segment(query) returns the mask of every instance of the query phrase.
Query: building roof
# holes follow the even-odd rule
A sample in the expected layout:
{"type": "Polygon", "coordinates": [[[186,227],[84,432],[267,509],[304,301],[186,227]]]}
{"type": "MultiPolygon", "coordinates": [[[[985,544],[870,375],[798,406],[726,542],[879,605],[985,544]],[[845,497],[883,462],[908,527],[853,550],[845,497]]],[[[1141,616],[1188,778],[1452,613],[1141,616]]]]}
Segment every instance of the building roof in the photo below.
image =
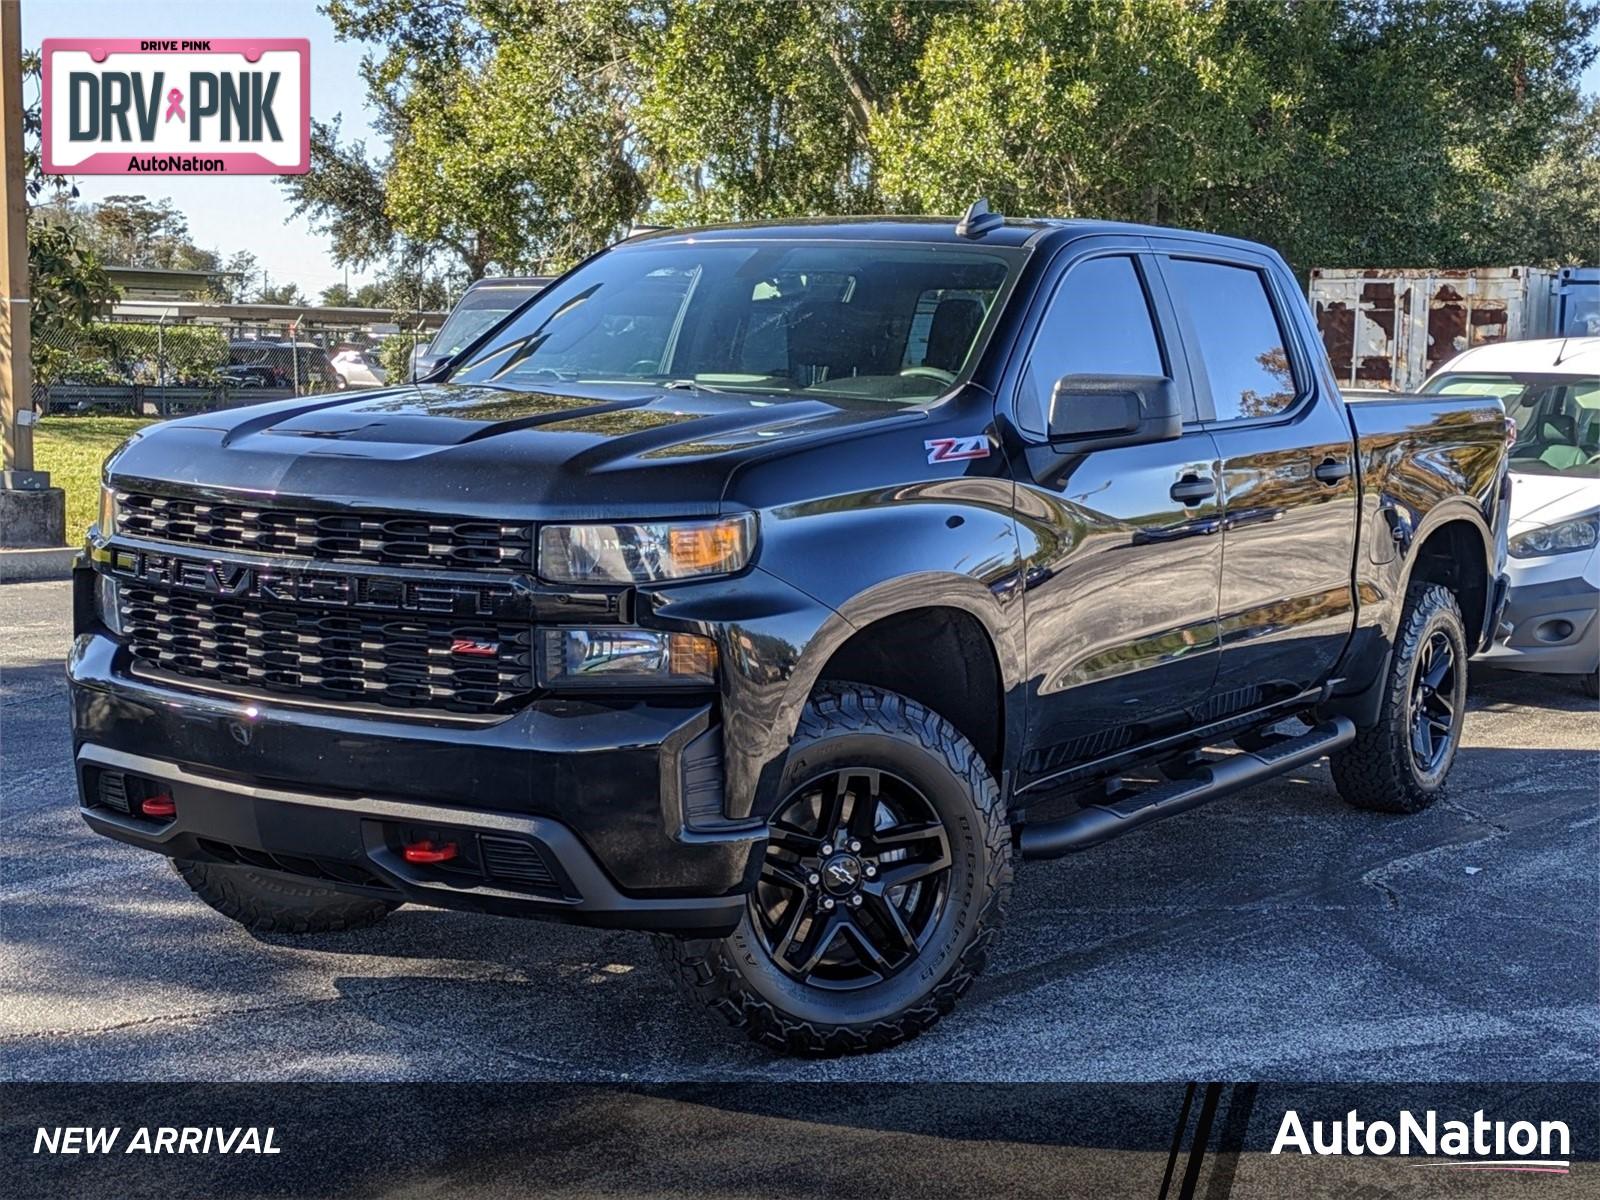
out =
{"type": "Polygon", "coordinates": [[[135,267],[108,265],[104,269],[111,282],[118,287],[124,298],[177,298],[204,291],[226,276],[227,272],[220,270],[197,270],[135,267]]]}

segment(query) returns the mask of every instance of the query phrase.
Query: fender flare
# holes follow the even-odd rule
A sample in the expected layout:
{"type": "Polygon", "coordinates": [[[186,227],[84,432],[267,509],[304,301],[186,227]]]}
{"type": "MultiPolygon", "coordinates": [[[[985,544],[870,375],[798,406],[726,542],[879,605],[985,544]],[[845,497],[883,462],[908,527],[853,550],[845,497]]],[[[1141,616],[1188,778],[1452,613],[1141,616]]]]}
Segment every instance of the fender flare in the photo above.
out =
{"type": "Polygon", "coordinates": [[[923,609],[951,608],[977,620],[986,633],[996,660],[1006,712],[1002,720],[1007,749],[1022,731],[1022,684],[1025,674],[1021,625],[1009,606],[974,577],[949,572],[928,571],[884,581],[859,592],[838,607],[815,632],[786,683],[770,735],[759,756],[763,764],[756,787],[755,810],[761,812],[776,799],[775,792],[787,758],[788,749],[807,701],[834,655],[852,637],[880,620],[923,609]]]}

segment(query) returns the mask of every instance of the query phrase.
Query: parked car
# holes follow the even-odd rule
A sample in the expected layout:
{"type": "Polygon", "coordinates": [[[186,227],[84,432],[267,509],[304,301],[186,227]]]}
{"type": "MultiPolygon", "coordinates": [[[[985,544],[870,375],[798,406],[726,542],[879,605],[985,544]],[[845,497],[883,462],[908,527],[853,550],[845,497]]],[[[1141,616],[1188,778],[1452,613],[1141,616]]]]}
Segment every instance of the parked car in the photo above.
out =
{"type": "Polygon", "coordinates": [[[477,280],[468,287],[431,342],[417,345],[412,357],[412,379],[426,377],[443,360],[459,353],[508,314],[548,285],[550,277],[530,276],[526,277],[494,277],[477,280]]]}
{"type": "Polygon", "coordinates": [[[366,388],[383,386],[387,381],[387,371],[371,348],[347,346],[339,348],[331,357],[331,364],[337,376],[337,388],[366,388]]]}
{"type": "Polygon", "coordinates": [[[1504,592],[1507,417],[1494,395],[1343,401],[1292,273],[1271,249],[1218,236],[1097,221],[1005,220],[978,204],[960,221],[888,218],[744,225],[639,236],[587,261],[425,384],[150,428],[108,460],[102,515],[77,574],[77,640],[69,665],[82,816],[100,833],[168,856],[200,899],[250,928],[300,934],[365,926],[405,902],[656,932],[682,990],[769,1048],[812,1055],[874,1050],[908,1040],[952,1008],[986,964],[1006,912],[1015,861],[1074,853],[1330,755],[1336,788],[1356,808],[1414,814],[1439,798],[1463,734],[1467,660],[1498,628],[1504,592]]]}
{"type": "Polygon", "coordinates": [[[1426,393],[1451,396],[1494,396],[1502,399],[1519,432],[1509,458],[1513,485],[1508,562],[1510,586],[1504,634],[1482,657],[1491,665],[1508,669],[1580,676],[1589,694],[1600,698],[1600,481],[1600,336],[1515,342],[1475,348],[1451,360],[1423,386],[1426,393]]]}
{"type": "Polygon", "coordinates": [[[222,375],[235,386],[290,389],[303,393],[314,393],[335,388],[340,377],[324,348],[316,343],[257,339],[237,339],[230,342],[228,364],[222,368],[222,375]]]}

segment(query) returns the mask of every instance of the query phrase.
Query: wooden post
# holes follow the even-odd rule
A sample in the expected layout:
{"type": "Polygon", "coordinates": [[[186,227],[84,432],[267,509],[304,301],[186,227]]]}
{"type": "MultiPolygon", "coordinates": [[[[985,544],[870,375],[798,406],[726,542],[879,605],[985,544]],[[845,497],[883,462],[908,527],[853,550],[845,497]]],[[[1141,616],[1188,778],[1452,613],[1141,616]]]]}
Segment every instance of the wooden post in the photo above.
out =
{"type": "Polygon", "coordinates": [[[33,411],[31,381],[29,280],[26,224],[27,220],[22,119],[23,109],[21,58],[20,0],[0,0],[0,174],[0,237],[4,237],[0,259],[0,427],[3,444],[3,466],[7,473],[33,471],[33,411]]]}
{"type": "Polygon", "coordinates": [[[65,493],[50,486],[48,473],[34,470],[32,382],[30,356],[30,295],[27,240],[27,204],[23,138],[22,53],[20,0],[0,0],[0,241],[0,410],[0,576],[29,578],[35,569],[57,571],[60,556],[46,555],[50,562],[38,567],[36,557],[15,552],[28,547],[65,548],[65,493]]]}

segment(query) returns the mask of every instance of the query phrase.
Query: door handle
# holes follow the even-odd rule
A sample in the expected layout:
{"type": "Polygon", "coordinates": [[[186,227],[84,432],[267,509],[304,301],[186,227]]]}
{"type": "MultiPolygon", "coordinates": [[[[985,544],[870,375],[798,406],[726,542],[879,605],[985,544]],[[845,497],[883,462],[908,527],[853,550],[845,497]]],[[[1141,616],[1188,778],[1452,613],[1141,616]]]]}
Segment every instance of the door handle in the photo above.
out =
{"type": "Polygon", "coordinates": [[[1191,473],[1186,475],[1172,486],[1169,493],[1172,499],[1188,506],[1196,505],[1214,496],[1216,488],[1214,480],[1210,478],[1202,479],[1191,473]]]}
{"type": "Polygon", "coordinates": [[[1349,461],[1339,460],[1330,457],[1323,460],[1313,471],[1315,478],[1326,485],[1333,486],[1347,478],[1351,475],[1351,467],[1349,461]]]}

